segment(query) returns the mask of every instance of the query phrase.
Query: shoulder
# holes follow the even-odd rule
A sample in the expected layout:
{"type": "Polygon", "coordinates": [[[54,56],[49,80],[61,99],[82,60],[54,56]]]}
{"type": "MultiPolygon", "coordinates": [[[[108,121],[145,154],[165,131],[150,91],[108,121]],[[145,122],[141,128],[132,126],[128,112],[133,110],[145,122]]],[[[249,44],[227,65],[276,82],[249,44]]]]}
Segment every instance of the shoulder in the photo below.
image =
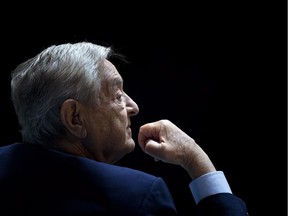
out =
{"type": "Polygon", "coordinates": [[[143,185],[154,182],[163,182],[162,178],[160,178],[156,176],[142,171],[127,167],[113,164],[109,164],[101,162],[99,162],[89,159],[80,157],[76,157],[74,162],[77,164],[82,171],[90,174],[98,178],[99,178],[100,175],[102,179],[105,180],[117,179],[118,182],[125,182],[126,184],[129,182],[133,182],[133,185],[139,184],[143,185]]]}
{"type": "MultiPolygon", "coordinates": [[[[49,201],[49,206],[56,206],[59,201],[70,204],[80,200],[85,209],[89,208],[93,211],[98,212],[97,207],[101,210],[111,212],[115,215],[119,213],[125,215],[147,215],[150,213],[162,211],[166,212],[175,212],[175,207],[170,193],[167,186],[162,178],[137,170],[125,167],[98,162],[93,160],[56,151],[23,144],[16,144],[0,148],[0,155],[6,157],[0,157],[0,183],[1,192],[6,197],[10,197],[11,186],[5,187],[3,183],[8,183],[5,185],[14,185],[13,189],[21,194],[25,194],[29,193],[33,197],[43,197],[49,201]],[[84,202],[83,197],[88,201],[84,202]]],[[[69,211],[75,210],[78,206],[69,206],[69,211]]],[[[22,199],[19,199],[18,205],[25,205],[21,203],[22,199]]]]}
{"type": "Polygon", "coordinates": [[[159,181],[161,182],[163,180],[154,175],[127,167],[99,162],[94,160],[78,156],[73,155],[66,153],[34,145],[19,143],[15,143],[0,147],[0,154],[7,157],[1,157],[0,161],[4,162],[7,158],[14,158],[14,165],[15,163],[19,164],[26,169],[33,169],[33,167],[38,167],[46,168],[50,170],[61,174],[62,175],[66,174],[73,175],[89,176],[89,178],[95,178],[105,180],[118,179],[118,182],[123,182],[124,178],[126,183],[133,181],[134,185],[137,184],[144,184],[150,182],[159,181]]]}
{"type": "Polygon", "coordinates": [[[101,175],[116,176],[120,177],[123,176],[127,177],[140,176],[144,178],[155,179],[156,177],[150,174],[137,170],[130,168],[117,165],[109,164],[97,161],[83,157],[73,155],[68,153],[62,152],[56,150],[34,145],[19,143],[15,143],[0,147],[0,154],[9,156],[13,156],[16,160],[31,161],[35,162],[37,159],[38,165],[42,165],[47,162],[51,168],[56,163],[60,169],[62,165],[68,168],[76,170],[81,170],[84,172],[88,172],[97,175],[101,173],[101,175]]]}
{"type": "MultiPolygon", "coordinates": [[[[27,179],[38,179],[43,181],[49,180],[51,184],[69,184],[67,182],[80,185],[83,188],[95,188],[99,191],[111,190],[120,192],[141,193],[146,193],[150,190],[158,189],[167,187],[163,179],[142,171],[126,167],[99,162],[94,160],[57,151],[33,145],[16,143],[11,145],[0,147],[0,162],[1,172],[9,174],[8,173],[14,172],[18,179],[24,178],[27,179]]],[[[10,175],[4,178],[13,178],[10,175]]]]}

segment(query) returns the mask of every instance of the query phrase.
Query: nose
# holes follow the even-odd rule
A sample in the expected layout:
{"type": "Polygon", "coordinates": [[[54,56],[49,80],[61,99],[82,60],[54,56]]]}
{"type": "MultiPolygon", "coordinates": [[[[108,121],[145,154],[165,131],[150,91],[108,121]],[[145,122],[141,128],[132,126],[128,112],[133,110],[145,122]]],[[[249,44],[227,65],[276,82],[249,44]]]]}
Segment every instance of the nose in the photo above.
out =
{"type": "Polygon", "coordinates": [[[136,102],[133,102],[135,101],[131,99],[133,98],[131,98],[126,94],[125,93],[126,97],[126,107],[128,115],[131,116],[137,115],[139,112],[139,108],[136,102]]]}

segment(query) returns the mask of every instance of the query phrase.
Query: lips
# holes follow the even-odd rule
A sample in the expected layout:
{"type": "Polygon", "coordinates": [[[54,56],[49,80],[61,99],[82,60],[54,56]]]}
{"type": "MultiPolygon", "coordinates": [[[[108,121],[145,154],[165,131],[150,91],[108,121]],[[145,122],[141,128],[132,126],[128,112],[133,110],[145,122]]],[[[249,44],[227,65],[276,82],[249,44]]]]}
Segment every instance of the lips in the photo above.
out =
{"type": "Polygon", "coordinates": [[[127,130],[128,135],[131,137],[132,131],[130,127],[128,127],[127,130]]]}

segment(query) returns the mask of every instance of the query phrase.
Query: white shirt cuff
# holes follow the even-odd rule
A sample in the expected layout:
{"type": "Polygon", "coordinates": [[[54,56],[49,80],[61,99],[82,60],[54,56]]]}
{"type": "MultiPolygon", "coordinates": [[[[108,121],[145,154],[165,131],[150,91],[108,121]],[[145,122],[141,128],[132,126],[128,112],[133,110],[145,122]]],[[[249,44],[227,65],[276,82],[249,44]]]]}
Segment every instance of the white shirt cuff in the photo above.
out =
{"type": "Polygon", "coordinates": [[[200,200],[201,200],[206,197],[209,196],[219,193],[231,193],[232,195],[232,192],[225,176],[223,172],[221,171],[216,171],[214,172],[210,172],[199,177],[193,180],[189,185],[189,186],[195,201],[197,205],[200,200]]]}

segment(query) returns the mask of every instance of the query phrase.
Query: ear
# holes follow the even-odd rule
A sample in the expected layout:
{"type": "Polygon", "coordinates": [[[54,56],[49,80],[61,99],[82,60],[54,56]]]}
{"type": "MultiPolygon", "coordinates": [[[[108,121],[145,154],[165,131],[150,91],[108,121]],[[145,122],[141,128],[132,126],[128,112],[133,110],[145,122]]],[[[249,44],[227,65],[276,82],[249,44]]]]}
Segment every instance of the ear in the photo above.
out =
{"type": "Polygon", "coordinates": [[[60,115],[62,123],[64,124],[67,130],[68,131],[75,136],[81,139],[86,137],[87,133],[87,131],[84,124],[84,118],[81,103],[73,99],[69,99],[65,101],[64,101],[61,107],[60,111],[60,115]]]}

